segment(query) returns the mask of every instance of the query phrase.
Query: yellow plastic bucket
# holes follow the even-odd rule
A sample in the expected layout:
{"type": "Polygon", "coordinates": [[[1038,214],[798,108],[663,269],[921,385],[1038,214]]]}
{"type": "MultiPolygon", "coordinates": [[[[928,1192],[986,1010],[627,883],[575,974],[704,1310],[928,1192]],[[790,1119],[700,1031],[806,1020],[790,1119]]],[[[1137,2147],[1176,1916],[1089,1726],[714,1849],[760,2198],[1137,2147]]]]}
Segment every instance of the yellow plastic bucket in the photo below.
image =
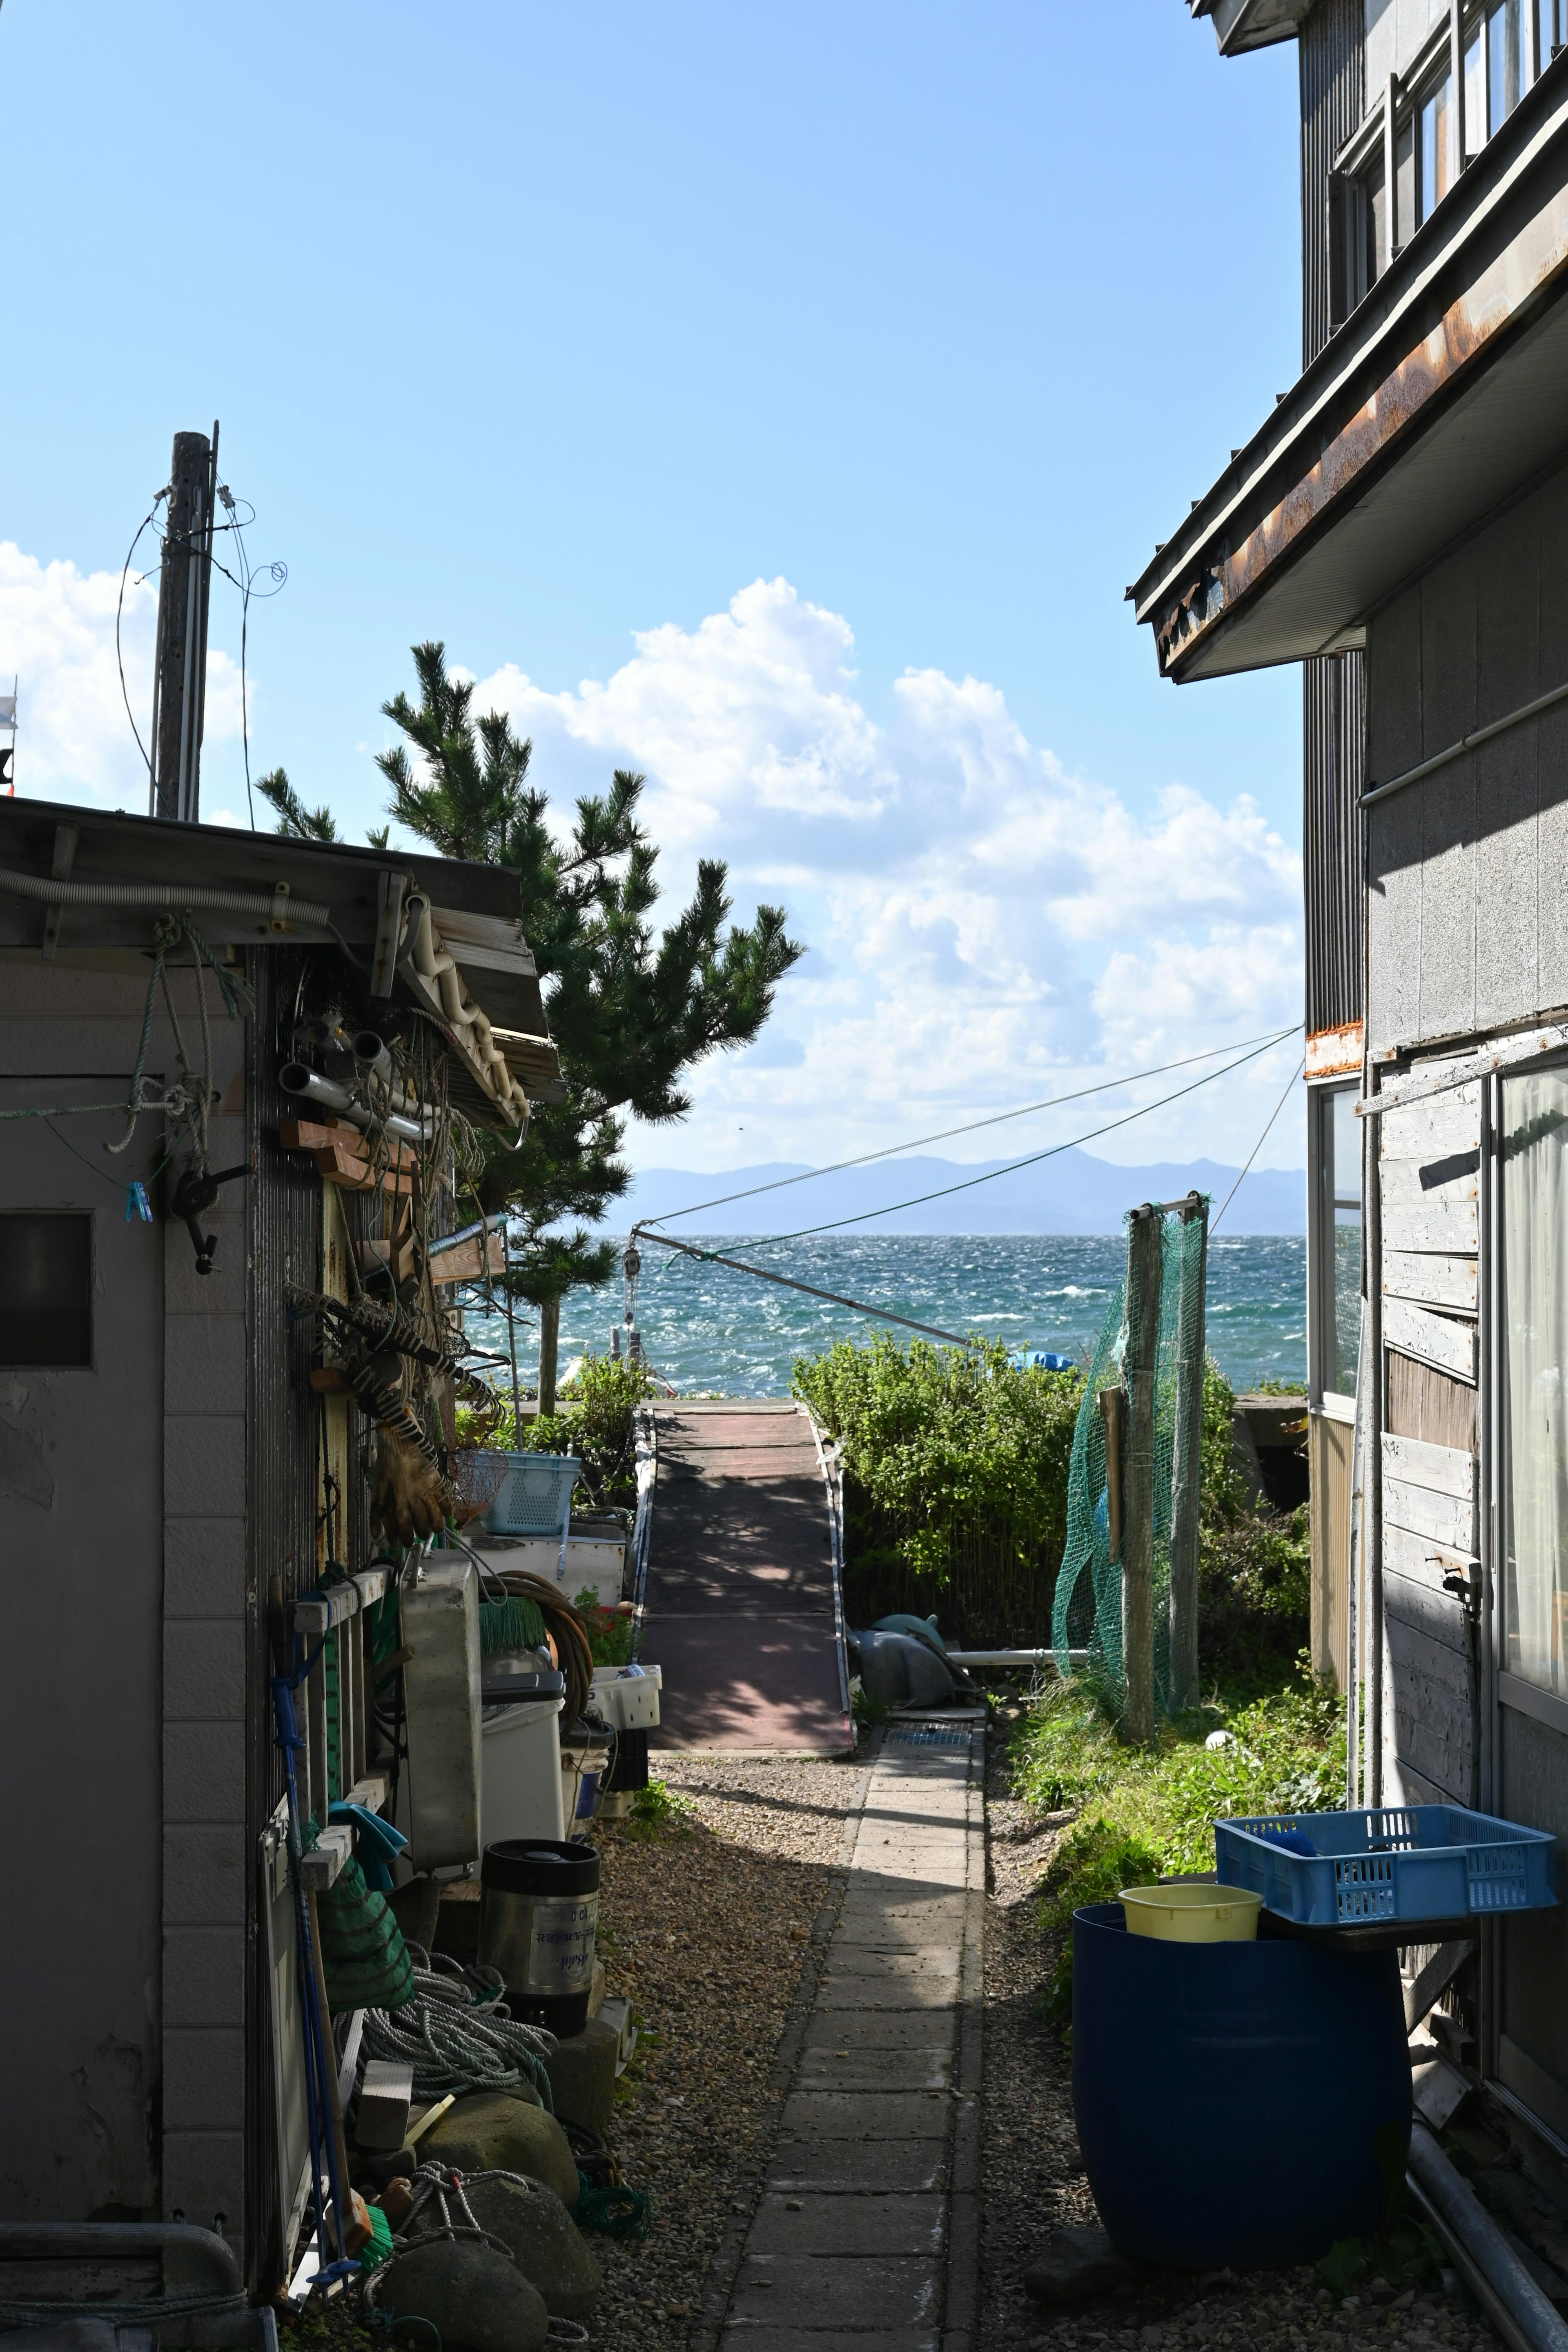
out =
{"type": "Polygon", "coordinates": [[[1189,1942],[1244,1941],[1256,1939],[1262,1896],[1249,1890],[1213,1884],[1174,1883],[1121,1889],[1118,1899],[1123,1904],[1126,1928],[1132,1933],[1161,1939],[1189,1942]]]}

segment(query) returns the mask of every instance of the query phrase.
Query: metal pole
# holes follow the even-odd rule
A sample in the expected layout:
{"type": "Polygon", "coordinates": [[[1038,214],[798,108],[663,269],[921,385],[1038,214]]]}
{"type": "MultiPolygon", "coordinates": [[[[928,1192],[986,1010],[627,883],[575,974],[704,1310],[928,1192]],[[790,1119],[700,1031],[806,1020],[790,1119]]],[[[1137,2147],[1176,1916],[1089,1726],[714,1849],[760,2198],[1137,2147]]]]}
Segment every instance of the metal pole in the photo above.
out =
{"type": "MultiPolygon", "coordinates": [[[[506,1292],[506,1310],[514,1412],[513,1449],[521,1449],[521,1405],[515,1325],[515,1305],[510,1279],[510,1214],[502,1208],[503,1277],[506,1292]]],[[[487,1225],[481,1244],[488,1259],[489,1234],[487,1225]]]]}
{"type": "Polygon", "coordinates": [[[1164,1221],[1159,1209],[1147,1204],[1129,1218],[1128,1330],[1124,1370],[1129,1401],[1122,1544],[1123,1655],[1127,1737],[1137,1744],[1151,1744],[1154,1736],[1153,1601],[1152,1594],[1155,1387],[1164,1221]]]}
{"type": "Polygon", "coordinates": [[[1198,1580],[1206,1286],[1207,1200],[1194,1190],[1180,1206],[1183,1233],[1171,1512],[1170,1637],[1170,1705],[1173,1715],[1195,1703],[1198,1694],[1198,1580]],[[1189,1230],[1195,1222],[1200,1229],[1194,1245],[1189,1230]]]}

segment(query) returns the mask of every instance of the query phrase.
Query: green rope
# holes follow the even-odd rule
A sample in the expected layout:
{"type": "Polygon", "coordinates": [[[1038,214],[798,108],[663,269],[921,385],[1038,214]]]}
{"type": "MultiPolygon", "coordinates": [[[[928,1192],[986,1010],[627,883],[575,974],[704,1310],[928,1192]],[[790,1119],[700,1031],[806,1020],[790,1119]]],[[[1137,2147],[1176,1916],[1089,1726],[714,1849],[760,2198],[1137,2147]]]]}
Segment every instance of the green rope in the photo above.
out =
{"type": "Polygon", "coordinates": [[[500,1601],[482,1601],[479,1605],[480,1644],[482,1656],[542,1648],[546,1639],[546,1629],[539,1604],[521,1596],[510,1596],[500,1601]]]}
{"type": "Polygon", "coordinates": [[[645,2238],[650,2231],[654,2200],[646,2192],[635,2190],[625,2186],[595,2187],[580,2168],[578,2199],[571,2212],[578,2224],[618,2238],[645,2238]]]}

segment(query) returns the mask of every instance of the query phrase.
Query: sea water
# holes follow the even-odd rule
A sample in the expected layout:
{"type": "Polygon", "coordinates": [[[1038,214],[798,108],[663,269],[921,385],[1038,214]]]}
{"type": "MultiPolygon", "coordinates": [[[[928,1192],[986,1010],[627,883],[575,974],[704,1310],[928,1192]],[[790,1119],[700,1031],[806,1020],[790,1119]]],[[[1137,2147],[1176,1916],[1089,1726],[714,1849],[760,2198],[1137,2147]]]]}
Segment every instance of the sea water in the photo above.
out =
{"type": "MultiPolygon", "coordinates": [[[[972,1332],[1017,1349],[1045,1349],[1087,1363],[1125,1269],[1126,1245],[1122,1236],[917,1236],[887,1234],[781,1240],[742,1236],[692,1236],[698,1245],[962,1337],[972,1332]]],[[[766,1397],[788,1393],[794,1361],[845,1339],[864,1343],[879,1329],[906,1343],[910,1331],[753,1276],[665,1250],[644,1235],[637,1313],[647,1360],[670,1390],[766,1397]]],[[[1263,1380],[1302,1381],[1306,1372],[1306,1243],[1299,1237],[1220,1235],[1209,1243],[1206,1344],[1226,1379],[1239,1391],[1263,1380]]],[[[605,1353],[624,1307],[619,1279],[598,1291],[575,1290],[563,1301],[559,1359],[562,1375],[586,1352],[605,1353]]],[[[504,1355],[509,1344],[504,1317],[490,1317],[476,1298],[467,1315],[469,1337],[504,1355]]],[[[537,1317],[519,1313],[516,1336],[521,1384],[532,1386],[537,1358],[537,1317]]]]}

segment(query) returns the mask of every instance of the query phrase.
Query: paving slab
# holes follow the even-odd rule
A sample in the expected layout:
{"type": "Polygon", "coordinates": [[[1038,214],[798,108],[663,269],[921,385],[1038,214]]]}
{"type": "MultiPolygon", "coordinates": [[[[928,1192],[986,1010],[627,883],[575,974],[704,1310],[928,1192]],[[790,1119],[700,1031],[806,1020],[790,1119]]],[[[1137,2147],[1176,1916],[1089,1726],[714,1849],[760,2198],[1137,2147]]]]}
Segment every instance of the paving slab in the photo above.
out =
{"type": "Polygon", "coordinates": [[[937,1748],[885,1737],[847,1845],[847,1882],[805,2020],[762,2200],[751,2220],[723,2317],[712,2298],[691,2352],[979,2352],[974,2340],[978,2171],[973,2094],[978,2081],[977,2010],[984,1852],[979,1783],[980,1738],[966,1727],[963,1749],[937,1748]]]}
{"type": "Polygon", "coordinates": [[[942,2091],[952,2086],[952,2049],[937,2045],[853,2049],[818,2047],[803,2052],[795,2086],[801,2091],[917,2092],[942,2091]]]}
{"type": "Polygon", "coordinates": [[[936,2321],[940,2309],[940,2263],[932,2256],[748,2255],[743,2259],[731,2303],[731,2320],[751,2319],[804,2328],[912,2328],[936,2321]]]}
{"type": "Polygon", "coordinates": [[[837,2093],[796,2088],[785,2100],[781,2126],[800,2139],[847,2139],[877,2141],[883,2138],[946,2140],[951,2126],[951,2099],[942,2092],[837,2093]]]}
{"type": "Polygon", "coordinates": [[[819,2254],[935,2255],[941,2251],[946,2224],[946,2199],[938,2191],[869,2196],[813,2195],[793,2197],[770,2191],[760,2203],[747,2245],[755,2253],[788,2253],[806,2250],[819,2254]]]}
{"type": "Polygon", "coordinates": [[[802,2053],[822,2049],[900,2049],[917,2044],[922,2048],[939,2047],[950,2054],[956,2043],[956,2019],[952,2010],[921,2012],[916,2024],[903,2012],[879,2011],[840,2012],[816,2011],[806,2022],[802,2053]]]}
{"type": "Polygon", "coordinates": [[[801,2140],[792,2137],[778,2146],[767,2169],[766,2187],[788,2193],[849,2193],[872,2198],[890,2193],[945,2189],[948,2178],[948,2149],[942,2141],[881,2139],[874,2146],[845,2140],[801,2140]]]}

